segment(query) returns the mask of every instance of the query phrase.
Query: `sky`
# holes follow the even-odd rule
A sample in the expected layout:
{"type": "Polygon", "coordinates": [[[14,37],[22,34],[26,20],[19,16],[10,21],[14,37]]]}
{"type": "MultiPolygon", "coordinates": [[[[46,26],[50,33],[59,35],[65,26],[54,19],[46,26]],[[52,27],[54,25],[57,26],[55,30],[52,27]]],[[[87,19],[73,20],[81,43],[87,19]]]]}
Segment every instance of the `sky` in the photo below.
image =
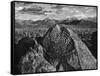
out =
{"type": "Polygon", "coordinates": [[[47,4],[33,3],[22,3],[22,2],[20,3],[16,2],[15,5],[15,17],[16,19],[27,20],[34,20],[32,21],[42,20],[46,18],[52,19],[61,20],[69,18],[71,18],[75,17],[79,19],[83,18],[92,17],[96,17],[96,7],[79,6],[67,5],[53,4],[47,4]]]}

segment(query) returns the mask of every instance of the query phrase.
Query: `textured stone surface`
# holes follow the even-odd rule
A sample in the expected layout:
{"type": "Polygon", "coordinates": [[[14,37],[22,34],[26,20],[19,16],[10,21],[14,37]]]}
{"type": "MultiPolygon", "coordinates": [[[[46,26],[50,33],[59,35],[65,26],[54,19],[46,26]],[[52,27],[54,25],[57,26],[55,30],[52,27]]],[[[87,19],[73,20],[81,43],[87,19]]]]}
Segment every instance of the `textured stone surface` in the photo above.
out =
{"type": "MultiPolygon", "coordinates": [[[[62,71],[74,70],[79,70],[92,69],[96,69],[97,67],[97,62],[96,60],[87,47],[79,38],[75,33],[68,28],[67,29],[64,27],[59,27],[59,25],[56,25],[53,29],[52,27],[52,31],[49,31],[47,35],[48,36],[45,36],[43,43],[45,48],[46,48],[47,53],[49,56],[47,57],[51,57],[49,59],[47,58],[49,62],[53,64],[54,66],[58,66],[59,64],[59,68],[61,64],[63,67],[67,67],[62,71]],[[54,64],[57,63],[56,65],[54,64]]],[[[57,70],[57,67],[56,68],[57,70]]]]}
{"type": "Polygon", "coordinates": [[[30,49],[28,53],[24,56],[22,58],[20,62],[20,65],[21,73],[34,73],[45,72],[62,71],[80,70],[92,69],[96,69],[97,67],[97,61],[93,56],[87,47],[79,38],[74,32],[67,28],[67,30],[64,26],[63,28],[58,26],[58,25],[52,28],[49,28],[49,29],[45,35],[45,37],[43,39],[43,48],[41,45],[37,45],[34,49],[30,49]]]}
{"type": "Polygon", "coordinates": [[[70,31],[72,39],[74,40],[76,49],[78,53],[78,55],[80,62],[81,67],[83,70],[88,69],[97,69],[97,61],[93,55],[92,54],[87,47],[81,40],[82,39],[79,39],[77,35],[69,29],[68,30],[70,31]]]}
{"type": "Polygon", "coordinates": [[[77,53],[74,43],[73,39],[71,38],[70,33],[67,29],[64,28],[66,27],[59,27],[57,24],[53,29],[52,27],[52,31],[49,31],[48,29],[48,33],[45,37],[43,41],[43,44],[46,49],[46,51],[48,55],[48,56],[44,57],[46,58],[47,57],[50,57],[46,59],[52,64],[52,65],[56,67],[57,71],[61,71],[59,70],[60,68],[61,65],[63,67],[63,71],[75,70],[79,70],[79,69],[81,70],[78,57],[76,53],[77,53]]]}
{"type": "Polygon", "coordinates": [[[45,72],[49,72],[56,71],[56,69],[49,63],[44,59],[43,54],[43,50],[41,46],[38,46],[37,49],[31,49],[30,52],[29,52],[24,56],[23,57],[21,60],[20,65],[21,72],[22,74],[25,73],[34,73],[45,72]],[[38,52],[37,53],[37,51],[38,51],[38,52]]]}

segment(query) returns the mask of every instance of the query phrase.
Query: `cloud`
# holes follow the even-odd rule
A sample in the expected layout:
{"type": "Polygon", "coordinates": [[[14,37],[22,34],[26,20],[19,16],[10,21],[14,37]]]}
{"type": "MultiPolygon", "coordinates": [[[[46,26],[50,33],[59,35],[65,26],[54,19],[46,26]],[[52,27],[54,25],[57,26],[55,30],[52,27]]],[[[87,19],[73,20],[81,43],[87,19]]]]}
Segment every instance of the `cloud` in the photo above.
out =
{"type": "Polygon", "coordinates": [[[66,5],[52,5],[51,9],[61,9],[66,5]]]}
{"type": "Polygon", "coordinates": [[[40,15],[45,13],[43,12],[41,7],[38,7],[34,6],[36,7],[24,8],[18,12],[20,12],[30,14],[35,14],[40,15]]]}
{"type": "Polygon", "coordinates": [[[18,6],[20,7],[16,7],[16,11],[19,13],[25,14],[38,15],[44,15],[45,13],[43,10],[43,8],[36,5],[26,5],[28,6],[23,5],[23,7],[21,6],[22,7],[18,6]]]}
{"type": "Polygon", "coordinates": [[[48,18],[46,17],[53,19],[65,19],[69,17],[75,17],[82,18],[87,17],[96,16],[96,7],[92,7],[80,6],[64,5],[56,4],[57,5],[53,4],[47,4],[33,3],[28,3],[30,4],[24,3],[18,3],[15,5],[16,15],[17,19],[19,17],[23,17],[20,19],[24,18],[24,16],[28,18],[26,19],[31,19],[32,17],[32,20],[41,19],[48,18]]]}

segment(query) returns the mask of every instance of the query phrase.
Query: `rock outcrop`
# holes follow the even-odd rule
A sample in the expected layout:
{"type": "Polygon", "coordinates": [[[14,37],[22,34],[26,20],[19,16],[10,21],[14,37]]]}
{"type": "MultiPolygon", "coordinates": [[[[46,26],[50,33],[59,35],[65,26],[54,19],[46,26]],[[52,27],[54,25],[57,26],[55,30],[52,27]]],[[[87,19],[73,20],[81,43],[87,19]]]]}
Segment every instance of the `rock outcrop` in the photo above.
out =
{"type": "Polygon", "coordinates": [[[52,27],[47,31],[48,35],[47,33],[43,41],[43,45],[46,49],[47,54],[46,55],[45,57],[48,61],[49,62],[54,66],[55,66],[57,71],[59,71],[59,68],[61,64],[63,67],[63,71],[78,70],[94,69],[98,68],[97,67],[97,62],[96,60],[87,47],[79,38],[73,31],[68,28],[66,29],[65,27],[61,27],[58,25],[54,25],[56,26],[52,28],[52,27]]]}
{"type": "Polygon", "coordinates": [[[82,70],[97,69],[97,61],[93,55],[91,53],[87,47],[82,41],[71,29],[63,27],[58,26],[60,25],[56,25],[54,26],[49,28],[45,35],[42,38],[42,40],[41,39],[37,39],[42,41],[40,43],[38,43],[39,41],[34,42],[37,44],[33,47],[35,48],[30,48],[28,53],[23,56],[20,61],[20,65],[19,66],[21,73],[41,73],[46,72],[63,71],[82,70]]]}
{"type": "Polygon", "coordinates": [[[21,58],[19,66],[20,72],[23,74],[35,73],[39,73],[43,72],[41,73],[46,72],[51,72],[56,71],[55,67],[50,64],[43,56],[43,48],[39,45],[35,47],[35,49],[30,48],[29,52],[24,56],[21,58]]]}

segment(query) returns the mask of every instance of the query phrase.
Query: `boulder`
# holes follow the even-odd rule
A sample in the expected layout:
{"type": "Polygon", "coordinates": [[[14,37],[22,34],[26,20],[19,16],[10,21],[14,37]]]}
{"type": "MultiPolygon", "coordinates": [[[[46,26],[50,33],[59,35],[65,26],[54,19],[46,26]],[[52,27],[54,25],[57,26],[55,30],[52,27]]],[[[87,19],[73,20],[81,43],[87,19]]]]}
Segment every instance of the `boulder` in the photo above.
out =
{"type": "Polygon", "coordinates": [[[46,52],[44,56],[46,60],[54,66],[55,66],[57,71],[59,71],[60,66],[62,65],[63,69],[63,71],[78,70],[92,69],[96,69],[97,67],[97,62],[96,60],[87,47],[82,41],[71,29],[59,26],[60,25],[56,25],[53,27],[49,28],[47,32],[44,36],[45,36],[43,40],[43,46],[46,50],[46,52]]]}

